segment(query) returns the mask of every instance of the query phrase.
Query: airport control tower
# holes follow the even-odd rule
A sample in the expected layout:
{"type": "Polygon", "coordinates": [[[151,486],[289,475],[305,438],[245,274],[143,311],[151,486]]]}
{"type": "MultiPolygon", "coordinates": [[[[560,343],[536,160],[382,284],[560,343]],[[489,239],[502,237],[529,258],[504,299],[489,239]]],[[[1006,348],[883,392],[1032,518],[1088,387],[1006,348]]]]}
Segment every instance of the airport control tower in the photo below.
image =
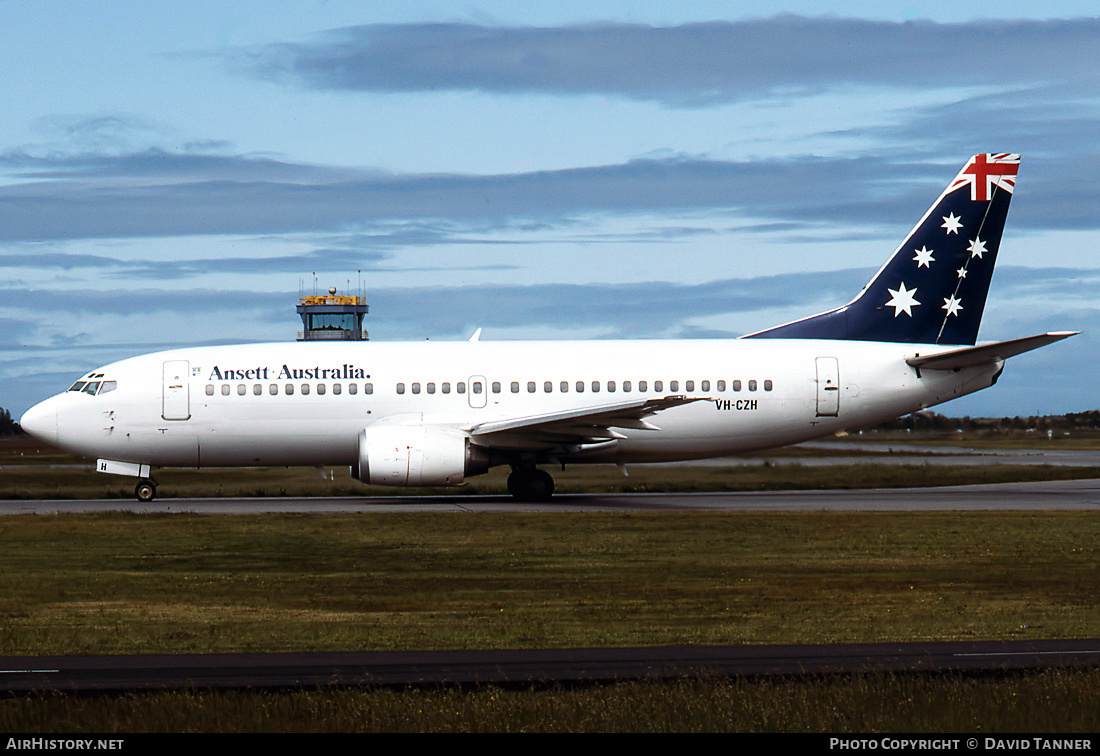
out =
{"type": "Polygon", "coordinates": [[[353,295],[336,295],[336,288],[330,288],[327,295],[300,296],[297,312],[301,315],[304,330],[298,333],[298,341],[325,340],[368,340],[368,332],[362,328],[364,316],[368,313],[368,305],[361,303],[361,297],[353,295]]]}

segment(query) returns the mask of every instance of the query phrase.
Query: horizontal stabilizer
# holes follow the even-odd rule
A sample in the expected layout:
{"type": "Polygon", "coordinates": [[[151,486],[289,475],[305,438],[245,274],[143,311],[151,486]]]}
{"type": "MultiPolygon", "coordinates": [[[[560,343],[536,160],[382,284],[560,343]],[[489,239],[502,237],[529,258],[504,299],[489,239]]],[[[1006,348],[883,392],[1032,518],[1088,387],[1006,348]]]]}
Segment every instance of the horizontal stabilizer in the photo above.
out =
{"type": "Polygon", "coordinates": [[[951,370],[988,364],[1039,348],[1075,335],[1080,332],[1053,332],[1034,336],[970,347],[924,356],[917,355],[906,360],[909,365],[917,368],[951,370]]]}

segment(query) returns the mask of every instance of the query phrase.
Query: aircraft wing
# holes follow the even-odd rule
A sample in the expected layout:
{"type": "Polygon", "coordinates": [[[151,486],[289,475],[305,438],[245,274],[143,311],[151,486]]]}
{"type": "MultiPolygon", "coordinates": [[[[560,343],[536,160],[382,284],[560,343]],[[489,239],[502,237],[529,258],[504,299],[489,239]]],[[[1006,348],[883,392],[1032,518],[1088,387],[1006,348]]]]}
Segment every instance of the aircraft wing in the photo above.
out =
{"type": "Polygon", "coordinates": [[[955,350],[924,356],[917,355],[906,360],[908,364],[916,368],[950,370],[978,366],[991,363],[1033,350],[1075,335],[1080,332],[1051,332],[1045,334],[982,345],[965,347],[955,350]]]}
{"type": "Polygon", "coordinates": [[[705,397],[688,397],[675,395],[654,399],[645,399],[503,420],[488,421],[465,428],[472,440],[481,446],[543,449],[553,447],[598,444],[626,437],[615,428],[658,431],[660,428],[644,419],[663,410],[706,399],[705,397]]]}

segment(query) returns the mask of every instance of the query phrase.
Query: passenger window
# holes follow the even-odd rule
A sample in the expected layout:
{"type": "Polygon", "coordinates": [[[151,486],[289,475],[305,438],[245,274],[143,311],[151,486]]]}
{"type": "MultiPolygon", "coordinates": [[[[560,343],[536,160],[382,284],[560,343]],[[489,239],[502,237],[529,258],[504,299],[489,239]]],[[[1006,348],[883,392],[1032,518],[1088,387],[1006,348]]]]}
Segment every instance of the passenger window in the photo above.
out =
{"type": "Polygon", "coordinates": [[[512,393],[518,393],[519,391],[519,383],[515,381],[511,382],[510,387],[512,393]]]}
{"type": "Polygon", "coordinates": [[[254,384],[253,390],[253,394],[258,396],[262,394],[262,384],[254,384]]]}
{"type": "Polygon", "coordinates": [[[553,385],[551,381],[544,381],[544,393],[552,393],[553,389],[553,385]]]}
{"type": "Polygon", "coordinates": [[[720,392],[724,392],[726,389],[726,382],[723,380],[718,380],[717,383],[717,390],[720,392]]]}
{"type": "Polygon", "coordinates": [[[238,384],[237,391],[237,395],[244,396],[248,390],[244,384],[238,384]]]}
{"type": "Polygon", "coordinates": [[[648,388],[647,387],[647,381],[643,380],[639,382],[638,387],[640,392],[647,392],[648,388]]]}
{"type": "Polygon", "coordinates": [[[562,393],[568,393],[569,389],[569,385],[567,381],[561,381],[559,388],[562,393]]]}
{"type": "Polygon", "coordinates": [[[577,381],[576,384],[576,392],[579,393],[583,393],[584,391],[584,385],[583,381],[577,381]]]}
{"type": "Polygon", "coordinates": [[[411,384],[412,394],[421,394],[421,385],[418,381],[411,384]]]}
{"type": "Polygon", "coordinates": [[[536,390],[536,383],[533,381],[529,381],[527,384],[527,389],[528,393],[534,393],[536,390]]]}
{"type": "Polygon", "coordinates": [[[710,389],[710,384],[709,380],[705,380],[701,382],[701,390],[704,391],[709,391],[710,389]]]}
{"type": "Polygon", "coordinates": [[[301,386],[301,395],[308,395],[310,392],[310,384],[304,382],[301,386]]]}
{"type": "Polygon", "coordinates": [[[600,390],[600,382],[598,381],[592,381],[591,384],[591,388],[592,392],[599,392],[600,390]]]}
{"type": "Polygon", "coordinates": [[[206,387],[206,395],[209,396],[213,396],[215,392],[215,389],[213,384],[208,384],[206,387]]]}
{"type": "Polygon", "coordinates": [[[675,380],[669,382],[669,390],[673,392],[678,391],[679,386],[679,382],[675,380]]]}
{"type": "Polygon", "coordinates": [[[338,383],[334,383],[332,389],[333,395],[340,395],[342,392],[342,384],[338,383]]]}
{"type": "Polygon", "coordinates": [[[364,393],[369,395],[373,394],[373,383],[364,383],[364,393]]]}
{"type": "Polygon", "coordinates": [[[689,380],[685,382],[685,390],[689,392],[694,391],[694,381],[689,380]]]}
{"type": "Polygon", "coordinates": [[[614,381],[608,381],[607,384],[607,391],[610,392],[615,392],[616,390],[616,382],[614,381]]]}
{"type": "Polygon", "coordinates": [[[742,391],[742,384],[740,380],[733,380],[732,385],[733,391],[738,392],[742,391]]]}
{"type": "Polygon", "coordinates": [[[278,384],[269,384],[269,395],[278,395],[279,389],[278,384]]]}
{"type": "Polygon", "coordinates": [[[631,381],[628,380],[623,382],[623,386],[622,387],[624,392],[630,392],[631,390],[631,381]]]}
{"type": "Polygon", "coordinates": [[[773,391],[773,381],[769,379],[764,381],[764,391],[773,391]]]}
{"type": "Polygon", "coordinates": [[[402,395],[405,393],[405,384],[403,383],[398,383],[396,389],[397,394],[402,395]]]}
{"type": "Polygon", "coordinates": [[[756,391],[757,389],[757,381],[755,380],[750,380],[748,383],[748,389],[751,393],[751,391],[756,391]]]}
{"type": "Polygon", "coordinates": [[[231,394],[231,389],[229,384],[223,384],[221,388],[221,393],[223,396],[227,396],[231,394]]]}
{"type": "Polygon", "coordinates": [[[428,394],[435,394],[436,390],[436,384],[433,382],[429,382],[426,387],[428,394]]]}
{"type": "Polygon", "coordinates": [[[358,385],[354,383],[349,384],[349,394],[354,395],[358,394],[358,385]]]}
{"type": "Polygon", "coordinates": [[[326,394],[326,384],[320,382],[317,387],[317,394],[322,395],[326,394]]]}
{"type": "Polygon", "coordinates": [[[286,395],[294,395],[294,384],[290,383],[285,384],[284,389],[286,395]]]}
{"type": "Polygon", "coordinates": [[[472,392],[475,394],[481,394],[483,391],[483,386],[480,381],[476,381],[472,383],[472,392]]]}
{"type": "Polygon", "coordinates": [[[658,392],[663,391],[663,381],[658,380],[654,382],[654,390],[658,392]]]}
{"type": "MultiPolygon", "coordinates": [[[[466,390],[466,386],[465,382],[458,382],[456,386],[456,392],[459,394],[464,394],[466,390]]],[[[480,393],[480,391],[477,392],[480,393]]]]}
{"type": "Polygon", "coordinates": [[[500,382],[494,381],[492,384],[492,393],[500,393],[501,389],[501,385],[500,382]]]}
{"type": "Polygon", "coordinates": [[[445,394],[451,394],[451,386],[450,382],[444,382],[441,387],[442,393],[445,394]]]}

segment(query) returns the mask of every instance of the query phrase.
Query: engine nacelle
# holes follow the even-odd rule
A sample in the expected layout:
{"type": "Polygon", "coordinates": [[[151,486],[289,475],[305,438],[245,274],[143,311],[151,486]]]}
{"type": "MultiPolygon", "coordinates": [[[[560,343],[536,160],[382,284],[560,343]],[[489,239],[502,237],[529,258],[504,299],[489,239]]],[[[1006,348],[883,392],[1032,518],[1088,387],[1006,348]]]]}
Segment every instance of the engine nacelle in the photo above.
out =
{"type": "Polygon", "coordinates": [[[429,486],[462,484],[466,476],[481,474],[488,470],[488,461],[478,448],[471,445],[468,437],[462,431],[413,425],[395,426],[367,428],[359,434],[357,464],[352,466],[352,475],[364,483],[395,486],[429,486]]]}

